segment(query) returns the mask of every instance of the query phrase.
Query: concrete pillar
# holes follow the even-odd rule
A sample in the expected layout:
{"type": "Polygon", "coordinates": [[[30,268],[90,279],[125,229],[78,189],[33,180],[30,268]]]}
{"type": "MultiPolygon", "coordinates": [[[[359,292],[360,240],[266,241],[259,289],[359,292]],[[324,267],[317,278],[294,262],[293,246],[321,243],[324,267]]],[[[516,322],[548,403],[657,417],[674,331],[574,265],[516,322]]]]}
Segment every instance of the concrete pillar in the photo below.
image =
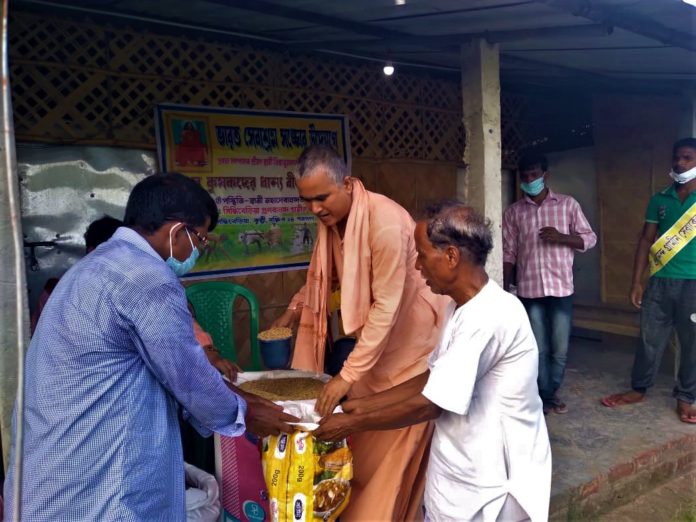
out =
{"type": "Polygon", "coordinates": [[[490,277],[502,285],[502,214],[501,149],[499,56],[498,45],[481,39],[468,42],[461,47],[461,59],[463,114],[463,120],[466,136],[466,142],[463,160],[466,168],[459,170],[457,184],[457,197],[476,209],[491,221],[492,227],[494,246],[487,263],[487,270],[490,277]]]}

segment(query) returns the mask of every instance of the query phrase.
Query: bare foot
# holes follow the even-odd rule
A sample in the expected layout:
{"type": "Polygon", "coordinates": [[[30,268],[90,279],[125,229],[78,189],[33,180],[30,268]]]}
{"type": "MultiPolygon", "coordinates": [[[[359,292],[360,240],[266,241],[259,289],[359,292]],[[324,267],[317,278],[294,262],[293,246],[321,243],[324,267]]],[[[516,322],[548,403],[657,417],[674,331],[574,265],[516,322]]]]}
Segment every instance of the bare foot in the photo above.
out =
{"type": "Polygon", "coordinates": [[[696,424],[696,408],[692,405],[685,401],[678,400],[677,405],[677,411],[682,422],[693,424],[696,424]]]}
{"type": "Polygon", "coordinates": [[[633,390],[626,392],[607,396],[601,399],[601,402],[604,406],[612,408],[618,406],[639,403],[644,399],[645,394],[633,390]]]}

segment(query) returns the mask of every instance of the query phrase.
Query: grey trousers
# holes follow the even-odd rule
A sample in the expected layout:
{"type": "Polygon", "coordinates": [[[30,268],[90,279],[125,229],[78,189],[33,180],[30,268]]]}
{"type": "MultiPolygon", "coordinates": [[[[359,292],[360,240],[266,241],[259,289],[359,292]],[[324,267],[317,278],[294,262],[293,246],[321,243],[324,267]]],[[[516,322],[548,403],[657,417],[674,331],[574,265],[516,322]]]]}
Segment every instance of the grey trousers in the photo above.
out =
{"type": "Polygon", "coordinates": [[[690,404],[696,402],[696,280],[660,278],[651,277],[643,297],[640,316],[641,344],[635,356],[632,372],[632,388],[642,393],[652,386],[661,362],[664,351],[670,340],[673,328],[676,331],[680,346],[679,370],[673,396],[690,404]]]}

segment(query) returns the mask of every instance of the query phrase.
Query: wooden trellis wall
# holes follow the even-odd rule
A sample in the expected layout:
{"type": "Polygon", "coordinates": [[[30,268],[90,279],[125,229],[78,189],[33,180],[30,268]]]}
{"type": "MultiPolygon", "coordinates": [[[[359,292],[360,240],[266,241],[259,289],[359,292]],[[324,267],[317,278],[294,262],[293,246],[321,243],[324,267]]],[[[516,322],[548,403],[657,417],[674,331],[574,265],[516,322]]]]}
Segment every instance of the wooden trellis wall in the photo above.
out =
{"type": "Polygon", "coordinates": [[[459,161],[463,148],[460,93],[458,82],[402,73],[387,79],[376,66],[347,64],[327,59],[134,31],[97,25],[87,22],[44,17],[17,11],[10,20],[10,64],[17,140],[104,144],[154,148],[153,106],[161,102],[261,109],[348,114],[353,156],[368,158],[407,158],[431,160],[459,161]]]}
{"type": "MultiPolygon", "coordinates": [[[[255,49],[250,47],[176,37],[59,18],[48,18],[19,10],[10,19],[10,61],[16,135],[19,140],[154,148],[153,108],[159,102],[275,110],[348,114],[353,156],[365,158],[402,158],[457,162],[462,158],[464,134],[461,122],[461,93],[458,81],[406,73],[387,78],[373,65],[356,65],[313,56],[255,49]]],[[[505,95],[503,99],[503,138],[504,164],[512,161],[522,140],[515,115],[519,112],[520,98],[505,95]]]]}
{"type": "Polygon", "coordinates": [[[519,94],[507,93],[503,93],[501,97],[501,148],[502,164],[503,168],[516,169],[520,155],[520,151],[528,144],[526,140],[527,130],[524,121],[525,109],[528,107],[527,98],[519,94]]]}

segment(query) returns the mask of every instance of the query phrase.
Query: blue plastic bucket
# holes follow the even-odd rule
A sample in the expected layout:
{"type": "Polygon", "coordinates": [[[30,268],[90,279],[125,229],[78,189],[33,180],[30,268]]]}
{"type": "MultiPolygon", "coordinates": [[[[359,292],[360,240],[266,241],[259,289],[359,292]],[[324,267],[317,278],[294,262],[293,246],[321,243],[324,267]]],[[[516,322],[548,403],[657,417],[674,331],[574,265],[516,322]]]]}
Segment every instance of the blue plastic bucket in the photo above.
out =
{"type": "Polygon", "coordinates": [[[267,341],[259,339],[260,352],[264,365],[271,370],[288,368],[290,363],[291,349],[291,338],[287,338],[267,341]]]}

